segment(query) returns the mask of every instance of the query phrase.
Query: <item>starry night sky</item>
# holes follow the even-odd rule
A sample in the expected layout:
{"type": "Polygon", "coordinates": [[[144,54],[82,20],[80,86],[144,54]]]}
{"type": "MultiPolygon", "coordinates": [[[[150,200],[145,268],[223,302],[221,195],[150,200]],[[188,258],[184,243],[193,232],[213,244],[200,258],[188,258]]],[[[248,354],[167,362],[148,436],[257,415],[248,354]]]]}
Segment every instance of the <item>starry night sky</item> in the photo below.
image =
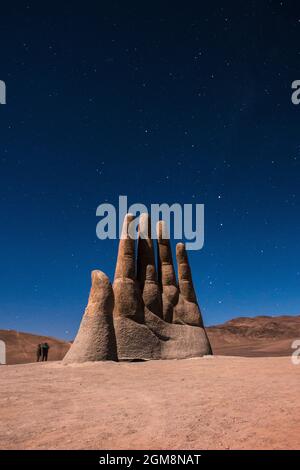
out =
{"type": "Polygon", "coordinates": [[[7,104],[0,106],[0,184],[1,197],[0,327],[73,338],[85,306],[90,286],[90,270],[98,268],[113,276],[118,242],[96,239],[96,207],[104,201],[116,204],[120,194],[128,195],[129,203],[205,203],[205,244],[203,250],[190,252],[194,280],[205,324],[219,323],[236,316],[257,315],[299,314],[300,310],[300,172],[300,107],[291,103],[291,82],[300,78],[300,12],[296,1],[178,2],[70,2],[45,4],[41,2],[12,2],[1,5],[0,53],[0,77],[7,85],[7,104]]]}

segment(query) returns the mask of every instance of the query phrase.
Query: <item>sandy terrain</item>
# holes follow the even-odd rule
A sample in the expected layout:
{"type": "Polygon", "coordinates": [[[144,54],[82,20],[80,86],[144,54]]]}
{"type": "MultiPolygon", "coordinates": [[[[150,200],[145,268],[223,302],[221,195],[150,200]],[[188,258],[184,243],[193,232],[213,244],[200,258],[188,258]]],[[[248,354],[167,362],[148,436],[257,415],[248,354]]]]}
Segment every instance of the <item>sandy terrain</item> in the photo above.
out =
{"type": "Polygon", "coordinates": [[[194,359],[173,361],[154,361],[143,363],[88,363],[80,365],[64,366],[57,362],[6,366],[0,366],[1,395],[0,400],[0,445],[2,449],[133,449],[137,448],[150,449],[300,449],[300,405],[299,398],[300,366],[292,365],[290,357],[252,358],[214,356],[194,359]]]}

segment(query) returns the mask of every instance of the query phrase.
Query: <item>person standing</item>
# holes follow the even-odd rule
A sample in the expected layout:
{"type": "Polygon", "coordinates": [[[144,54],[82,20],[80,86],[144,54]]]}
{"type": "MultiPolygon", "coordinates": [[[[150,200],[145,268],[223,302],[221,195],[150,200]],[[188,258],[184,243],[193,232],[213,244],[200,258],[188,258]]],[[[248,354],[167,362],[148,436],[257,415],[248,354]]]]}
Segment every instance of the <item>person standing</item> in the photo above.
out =
{"type": "Polygon", "coordinates": [[[39,344],[37,345],[36,354],[36,359],[38,363],[41,357],[42,352],[41,348],[41,344],[39,344]]]}
{"type": "Polygon", "coordinates": [[[51,347],[47,344],[49,343],[43,343],[41,348],[42,350],[42,361],[47,361],[48,359],[48,352],[50,348],[51,347]]]}

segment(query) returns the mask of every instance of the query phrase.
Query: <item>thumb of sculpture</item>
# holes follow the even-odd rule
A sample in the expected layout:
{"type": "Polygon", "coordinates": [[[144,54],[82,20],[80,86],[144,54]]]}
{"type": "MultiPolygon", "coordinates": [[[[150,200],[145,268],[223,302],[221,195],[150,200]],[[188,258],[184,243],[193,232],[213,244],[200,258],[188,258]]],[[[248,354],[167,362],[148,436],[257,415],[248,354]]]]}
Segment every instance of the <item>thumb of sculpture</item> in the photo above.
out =
{"type": "Polygon", "coordinates": [[[90,361],[99,361],[108,360],[117,361],[117,348],[112,316],[114,305],[114,297],[111,284],[107,276],[101,271],[96,270],[92,272],[92,285],[87,306],[84,314],[75,340],[65,357],[63,361],[64,364],[76,363],[90,361]]]}

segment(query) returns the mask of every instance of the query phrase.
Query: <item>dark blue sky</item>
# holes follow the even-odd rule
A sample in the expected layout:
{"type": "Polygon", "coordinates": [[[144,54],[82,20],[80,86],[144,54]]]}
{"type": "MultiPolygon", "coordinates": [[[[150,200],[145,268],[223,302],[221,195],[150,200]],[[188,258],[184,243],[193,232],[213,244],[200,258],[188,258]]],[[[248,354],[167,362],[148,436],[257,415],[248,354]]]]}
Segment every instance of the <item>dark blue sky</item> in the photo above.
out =
{"type": "Polygon", "coordinates": [[[0,179],[1,197],[0,328],[9,328],[70,338],[74,335],[87,300],[91,269],[100,268],[112,278],[117,251],[116,241],[99,241],[95,236],[97,206],[104,201],[116,203],[119,194],[128,195],[130,203],[205,203],[205,245],[202,251],[189,252],[196,288],[206,324],[218,323],[235,316],[270,314],[300,314],[300,226],[299,213],[300,191],[300,108],[291,104],[291,82],[300,78],[300,16],[296,1],[258,1],[241,2],[142,2],[77,2],[52,3],[48,8],[41,2],[13,2],[1,6],[0,54],[0,78],[7,84],[7,105],[0,106],[0,179]]]}

